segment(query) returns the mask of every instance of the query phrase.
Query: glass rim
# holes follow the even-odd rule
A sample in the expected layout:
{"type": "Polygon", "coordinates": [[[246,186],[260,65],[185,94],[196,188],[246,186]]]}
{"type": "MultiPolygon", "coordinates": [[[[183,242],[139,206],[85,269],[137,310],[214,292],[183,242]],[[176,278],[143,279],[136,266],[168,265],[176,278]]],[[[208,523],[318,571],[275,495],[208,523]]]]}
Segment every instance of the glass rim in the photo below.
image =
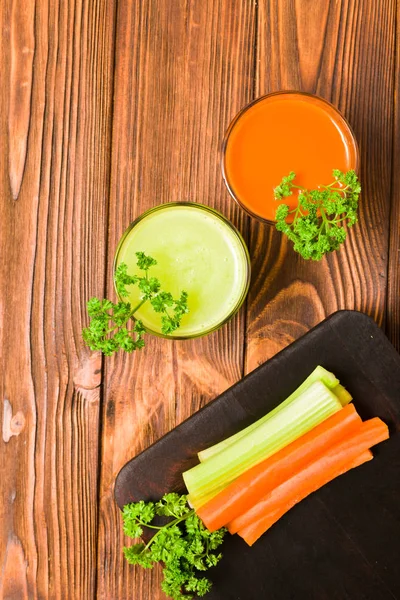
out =
{"type": "Polygon", "coordinates": [[[218,217],[235,235],[243,251],[245,267],[244,282],[244,286],[241,295],[227,316],[221,321],[215,325],[199,333],[183,335],[169,335],[155,331],[148,327],[144,327],[146,332],[157,337],[173,340],[183,340],[199,338],[209,334],[219,329],[231,319],[240,309],[247,295],[249,289],[251,277],[251,264],[249,252],[247,246],[243,237],[237,228],[221,213],[217,210],[201,203],[186,201],[176,201],[172,202],[166,202],[146,210],[130,223],[123,233],[117,245],[114,257],[113,266],[113,277],[114,289],[117,296],[118,300],[124,302],[124,300],[117,291],[115,283],[115,272],[117,267],[118,257],[123,244],[130,233],[140,222],[152,213],[169,208],[180,206],[185,206],[209,212],[218,217]]]}
{"type": "Polygon", "coordinates": [[[220,162],[223,180],[230,195],[240,208],[252,217],[260,221],[273,225],[277,222],[265,218],[255,213],[249,208],[239,199],[229,181],[225,163],[226,154],[229,138],[235,126],[242,116],[250,109],[257,104],[273,96],[286,95],[299,95],[308,97],[318,101],[330,108],[337,115],[338,119],[348,130],[355,152],[355,164],[354,171],[359,175],[360,156],[358,144],[354,131],[348,121],[336,106],[327,100],[315,94],[296,90],[281,90],[263,95],[253,100],[240,109],[230,122],[224,136],[221,147],[221,157],[220,162]]]}

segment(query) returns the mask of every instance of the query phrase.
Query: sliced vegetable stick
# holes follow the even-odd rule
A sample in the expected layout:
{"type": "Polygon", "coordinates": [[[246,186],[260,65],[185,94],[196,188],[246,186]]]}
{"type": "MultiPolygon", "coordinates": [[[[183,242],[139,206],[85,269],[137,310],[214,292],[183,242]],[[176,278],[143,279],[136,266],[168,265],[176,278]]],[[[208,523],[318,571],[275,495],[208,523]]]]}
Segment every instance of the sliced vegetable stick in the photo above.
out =
{"type": "Polygon", "coordinates": [[[204,495],[199,497],[193,496],[190,494],[187,495],[187,499],[188,503],[191,507],[197,511],[200,507],[204,505],[208,502],[213,498],[215,497],[216,493],[219,494],[222,490],[224,490],[226,486],[222,485],[217,491],[217,493],[214,489],[210,494],[204,495]]]}
{"type": "MultiPolygon", "coordinates": [[[[258,520],[252,522],[242,529],[237,532],[246,542],[251,547],[259,538],[264,533],[286,513],[292,507],[282,506],[278,510],[269,513],[258,520]]],[[[351,461],[342,466],[332,478],[334,478],[374,458],[370,450],[366,450],[351,461]]],[[[331,479],[327,480],[323,483],[328,483],[331,479]]]]}
{"type": "Polygon", "coordinates": [[[340,402],[343,407],[350,403],[353,399],[351,395],[345,387],[340,384],[336,385],[333,389],[332,387],[332,392],[336,395],[340,402]]]}
{"type": "Polygon", "coordinates": [[[348,405],[287,446],[241,475],[216,496],[211,498],[202,505],[192,501],[189,494],[189,500],[196,510],[198,515],[210,531],[215,531],[249,509],[267,493],[303,468],[324,451],[360,427],[362,422],[353,405],[348,405]]]}
{"type": "Polygon", "coordinates": [[[322,382],[318,381],[309,386],[306,390],[291,402],[251,432],[206,461],[193,467],[182,474],[186,487],[194,500],[212,493],[216,496],[222,485],[226,487],[244,472],[280,450],[312,429],[335,413],[343,409],[337,397],[322,382]]]}
{"type": "Polygon", "coordinates": [[[288,398],[260,419],[226,439],[198,453],[199,461],[203,462],[248,434],[289,404],[298,396],[306,390],[310,385],[316,381],[321,381],[330,389],[334,388],[339,384],[339,380],[330,372],[321,366],[317,366],[309,376],[305,380],[288,398]]]}
{"type": "Polygon", "coordinates": [[[387,426],[378,418],[373,418],[361,425],[359,430],[348,438],[336,444],[319,456],[310,464],[266,495],[250,509],[229,523],[228,528],[231,533],[235,533],[265,515],[280,509],[281,506],[285,506],[287,510],[311,493],[335,477],[361,453],[389,437],[387,426]]]}

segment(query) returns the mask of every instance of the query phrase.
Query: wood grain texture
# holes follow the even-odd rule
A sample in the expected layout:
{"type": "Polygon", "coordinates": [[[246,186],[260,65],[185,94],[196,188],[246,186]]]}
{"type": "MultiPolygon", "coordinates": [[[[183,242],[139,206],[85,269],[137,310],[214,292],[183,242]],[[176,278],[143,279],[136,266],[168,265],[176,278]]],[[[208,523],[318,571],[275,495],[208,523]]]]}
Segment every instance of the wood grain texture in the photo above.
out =
{"type": "Polygon", "coordinates": [[[255,275],[249,298],[246,371],[249,371],[300,336],[326,316],[341,308],[355,308],[372,316],[381,325],[385,317],[390,200],[394,94],[395,0],[387,0],[377,3],[352,0],[330,3],[323,0],[260,0],[258,4],[257,79],[256,96],[281,89],[296,89],[318,94],[335,104],[348,119],[354,130],[360,146],[363,194],[360,204],[359,223],[352,231],[342,250],[317,263],[304,262],[272,227],[252,221],[250,253],[254,260],[253,271],[255,275]]]}
{"type": "Polygon", "coordinates": [[[8,123],[9,155],[9,174],[11,191],[14,199],[18,198],[25,166],[29,130],[33,69],[33,58],[35,51],[34,24],[34,1],[14,0],[11,6],[10,33],[10,43],[11,47],[10,58],[9,89],[10,94],[8,123]]]}
{"type": "Polygon", "coordinates": [[[83,348],[81,336],[87,294],[104,292],[105,242],[110,141],[113,43],[113,4],[105,1],[75,2],[5,0],[1,3],[2,55],[0,179],[1,183],[0,298],[0,417],[3,429],[0,444],[1,485],[0,514],[0,597],[6,599],[94,599],[96,579],[97,494],[99,439],[99,394],[101,359],[83,348]]]}
{"type": "Polygon", "coordinates": [[[0,599],[161,600],[159,569],[141,572],[126,565],[122,557],[121,519],[113,498],[115,476],[124,463],[189,415],[338,308],[359,308],[384,325],[392,341],[400,350],[400,210],[398,157],[400,150],[399,103],[400,16],[397,12],[397,64],[395,60],[396,0],[378,2],[307,0],[191,0],[131,2],[127,0],[4,0],[0,3],[2,83],[0,94],[0,548],[0,599]],[[249,242],[254,275],[247,309],[219,332],[189,343],[150,339],[141,354],[103,360],[83,347],[80,330],[87,321],[85,304],[90,295],[112,295],[112,261],[117,241],[128,224],[143,211],[162,202],[190,199],[217,207],[236,224],[249,242]],[[266,92],[293,88],[317,93],[339,106],[354,128],[361,147],[363,193],[359,222],[342,251],[317,264],[304,263],[271,227],[251,221],[232,202],[223,185],[219,167],[219,147],[228,122],[245,103],[266,92]],[[101,382],[105,381],[104,404],[100,410],[101,382]]]}
{"type": "Polygon", "coordinates": [[[396,49],[395,78],[394,128],[394,141],[392,159],[392,179],[390,225],[390,238],[388,272],[387,313],[386,331],[388,336],[398,351],[400,351],[400,164],[399,160],[400,152],[400,32],[400,3],[398,3],[397,10],[397,26],[396,49]]]}
{"type": "MultiPolygon", "coordinates": [[[[153,0],[141,3],[119,2],[117,22],[112,162],[108,254],[108,293],[112,294],[112,260],[118,239],[131,221],[143,211],[162,202],[190,199],[217,207],[245,232],[247,219],[230,199],[224,189],[219,164],[219,150],[224,131],[233,115],[251,99],[254,32],[254,2],[237,3],[232,0],[163,2],[153,0]]],[[[135,356],[120,356],[106,363],[106,395],[104,409],[99,544],[99,598],[143,599],[164,597],[159,588],[160,571],[142,572],[126,565],[122,556],[121,517],[113,499],[114,477],[125,462],[240,378],[243,372],[243,353],[244,323],[243,312],[219,332],[192,342],[176,342],[148,338],[146,348],[135,356]]]]}

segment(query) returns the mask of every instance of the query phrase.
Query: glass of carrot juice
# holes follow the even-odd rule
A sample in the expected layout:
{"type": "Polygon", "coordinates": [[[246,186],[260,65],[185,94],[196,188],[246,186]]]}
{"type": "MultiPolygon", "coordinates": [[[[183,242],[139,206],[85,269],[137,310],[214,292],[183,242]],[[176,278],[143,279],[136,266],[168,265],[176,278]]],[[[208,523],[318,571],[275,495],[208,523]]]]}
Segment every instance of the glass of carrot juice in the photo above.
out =
{"type": "MultiPolygon", "coordinates": [[[[223,144],[222,161],[222,172],[225,183],[231,195],[238,204],[252,216],[268,222],[274,222],[277,203],[274,199],[274,188],[293,170],[296,174],[295,184],[310,189],[331,183],[333,169],[338,169],[345,172],[351,169],[358,171],[359,155],[357,142],[350,126],[342,115],[332,104],[317,96],[301,92],[291,91],[272,93],[259,98],[243,108],[232,121],[226,133],[223,144]]],[[[297,197],[284,198],[290,209],[296,207],[297,197]]]]}

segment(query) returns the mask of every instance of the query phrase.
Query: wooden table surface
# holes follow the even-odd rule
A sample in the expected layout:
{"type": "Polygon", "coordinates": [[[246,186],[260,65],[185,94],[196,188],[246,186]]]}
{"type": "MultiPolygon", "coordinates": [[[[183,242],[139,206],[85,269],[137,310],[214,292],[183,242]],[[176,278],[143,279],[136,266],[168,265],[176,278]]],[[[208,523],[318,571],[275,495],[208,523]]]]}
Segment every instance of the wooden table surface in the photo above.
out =
{"type": "Polygon", "coordinates": [[[92,0],[1,0],[1,99],[0,380],[2,420],[0,499],[0,599],[159,600],[160,570],[142,572],[124,563],[120,514],[113,499],[114,476],[125,462],[250,371],[339,308],[355,308],[372,316],[386,331],[393,344],[400,348],[400,242],[399,7],[394,0],[92,0]],[[248,242],[254,274],[247,303],[233,320],[218,332],[199,340],[174,342],[152,338],[141,353],[104,359],[84,347],[80,333],[87,320],[85,304],[91,295],[113,295],[112,262],[117,241],[128,224],[144,210],[163,202],[189,199],[216,207],[238,226],[248,242]],[[303,261],[272,227],[248,218],[231,200],[222,181],[219,164],[220,143],[229,121],[242,106],[261,94],[282,89],[297,89],[318,94],[336,104],[350,122],[360,143],[363,192],[359,222],[341,251],[316,264],[303,261]]]}

